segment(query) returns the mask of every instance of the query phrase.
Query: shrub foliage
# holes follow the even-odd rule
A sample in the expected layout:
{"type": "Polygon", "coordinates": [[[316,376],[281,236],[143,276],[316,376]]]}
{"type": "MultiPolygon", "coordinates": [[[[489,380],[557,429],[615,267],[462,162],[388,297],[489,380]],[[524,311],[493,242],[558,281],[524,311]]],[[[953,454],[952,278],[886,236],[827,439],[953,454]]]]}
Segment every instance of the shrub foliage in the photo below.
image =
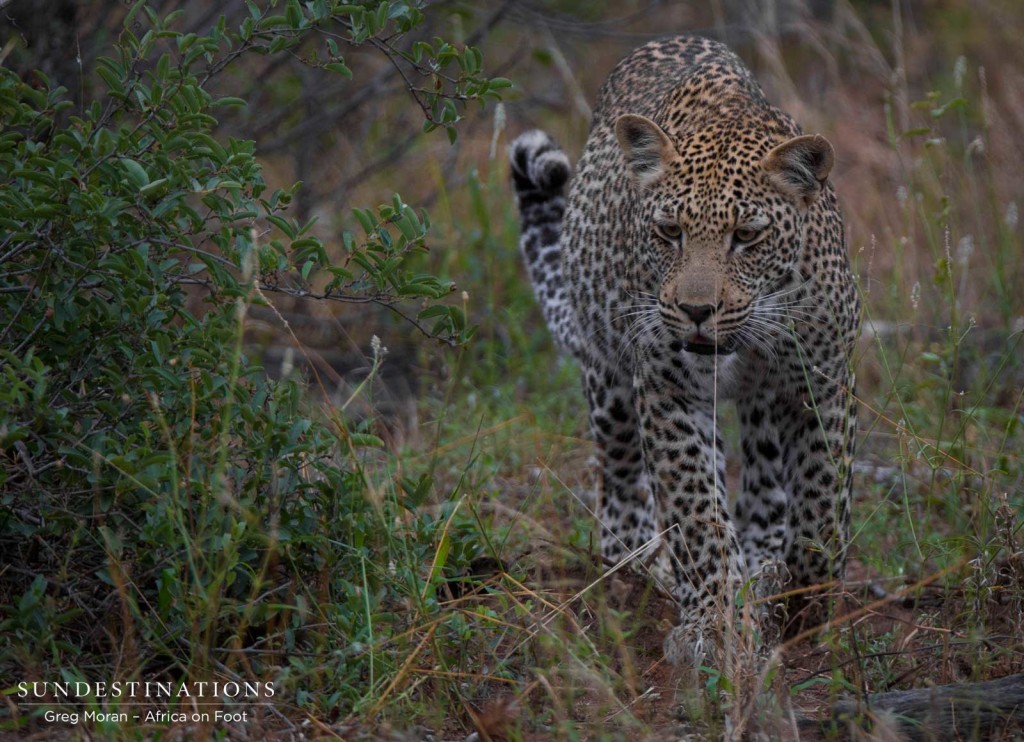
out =
{"type": "MultiPolygon", "coordinates": [[[[382,207],[354,211],[362,234],[345,233],[333,252],[316,236],[313,223],[299,224],[285,214],[296,189],[268,190],[252,142],[219,136],[217,112],[245,101],[211,94],[211,84],[253,54],[295,54],[327,75],[352,76],[339,49],[369,45],[402,67],[428,130],[453,130],[468,102],[492,100],[507,81],[483,77],[478,50],[409,38],[424,16],[411,2],[384,2],[369,6],[291,2],[247,5],[248,15],[229,24],[223,17],[206,35],[180,33],[143,3],[136,3],[110,56],[97,63],[105,94],[82,106],[40,74],[25,80],[0,67],[0,564],[0,676],[11,678],[139,678],[272,677],[311,669],[319,660],[284,659],[298,648],[323,644],[306,626],[329,620],[339,654],[331,678],[317,680],[355,694],[359,679],[379,682],[388,666],[380,657],[350,649],[373,641],[373,627],[365,621],[387,597],[379,564],[389,564],[391,495],[372,498],[361,451],[380,442],[335,414],[319,414],[298,380],[271,382],[247,356],[241,342],[246,309],[274,292],[394,307],[429,337],[457,345],[471,336],[459,307],[441,300],[453,289],[444,279],[416,273],[411,262],[423,249],[429,221],[396,197],[382,207]]],[[[436,529],[427,519],[403,549],[427,548],[436,529]]],[[[358,699],[339,693],[319,701],[343,706],[358,699]]]]}

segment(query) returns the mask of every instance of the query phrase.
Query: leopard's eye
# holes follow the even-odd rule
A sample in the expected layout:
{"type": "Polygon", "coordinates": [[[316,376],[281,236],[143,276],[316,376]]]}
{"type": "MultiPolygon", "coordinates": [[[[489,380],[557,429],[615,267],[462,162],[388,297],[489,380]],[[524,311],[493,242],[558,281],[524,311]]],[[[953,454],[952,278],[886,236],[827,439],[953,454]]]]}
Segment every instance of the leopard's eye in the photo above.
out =
{"type": "Polygon", "coordinates": [[[733,233],[733,241],[734,245],[741,246],[746,245],[756,240],[764,232],[764,228],[738,228],[733,233]]]}
{"type": "Polygon", "coordinates": [[[655,229],[662,238],[672,242],[679,240],[682,235],[682,229],[677,223],[671,222],[655,223],[655,229]]]}

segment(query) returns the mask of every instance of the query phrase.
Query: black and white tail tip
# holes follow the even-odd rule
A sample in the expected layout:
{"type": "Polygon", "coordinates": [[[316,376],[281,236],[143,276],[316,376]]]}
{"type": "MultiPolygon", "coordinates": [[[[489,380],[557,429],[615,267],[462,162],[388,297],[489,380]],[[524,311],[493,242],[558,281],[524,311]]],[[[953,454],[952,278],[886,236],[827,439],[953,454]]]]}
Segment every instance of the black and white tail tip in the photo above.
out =
{"type": "Polygon", "coordinates": [[[508,148],[516,191],[521,194],[531,191],[538,191],[548,194],[559,194],[568,180],[571,170],[569,160],[565,154],[548,134],[540,130],[531,130],[519,136],[508,148]]]}

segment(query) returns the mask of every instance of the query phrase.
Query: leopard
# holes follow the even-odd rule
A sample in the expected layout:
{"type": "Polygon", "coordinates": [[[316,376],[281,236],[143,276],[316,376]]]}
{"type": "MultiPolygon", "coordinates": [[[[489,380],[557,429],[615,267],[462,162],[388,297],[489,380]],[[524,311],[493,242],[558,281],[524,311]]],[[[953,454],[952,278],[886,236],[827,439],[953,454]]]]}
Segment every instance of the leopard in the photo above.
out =
{"type": "Polygon", "coordinates": [[[574,172],[568,156],[549,134],[536,128],[519,135],[507,149],[520,220],[519,250],[546,324],[559,347],[578,362],[598,461],[600,548],[606,564],[617,565],[667,552],[680,619],[664,643],[671,662],[698,664],[724,640],[723,627],[755,577],[771,572],[792,596],[821,595],[844,578],[849,546],[856,421],[853,353],[859,332],[860,302],[846,247],[844,223],[830,175],[837,157],[831,143],[821,134],[805,134],[792,117],[770,103],[749,68],[724,43],[683,34],[645,43],[618,63],[599,91],[586,144],[574,172]],[[730,504],[721,411],[734,404],[741,458],[737,489],[730,504]]]}

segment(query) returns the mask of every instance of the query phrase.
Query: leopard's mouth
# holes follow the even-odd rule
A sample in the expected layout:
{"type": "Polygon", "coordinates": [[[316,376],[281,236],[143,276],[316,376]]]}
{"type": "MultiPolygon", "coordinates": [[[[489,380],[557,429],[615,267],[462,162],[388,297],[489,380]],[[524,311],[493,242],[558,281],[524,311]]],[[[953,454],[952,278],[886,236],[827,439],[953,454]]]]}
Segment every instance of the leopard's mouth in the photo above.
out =
{"type": "Polygon", "coordinates": [[[688,352],[706,356],[713,355],[728,355],[735,352],[735,345],[729,338],[720,343],[698,332],[697,332],[684,342],[683,349],[688,352]]]}

